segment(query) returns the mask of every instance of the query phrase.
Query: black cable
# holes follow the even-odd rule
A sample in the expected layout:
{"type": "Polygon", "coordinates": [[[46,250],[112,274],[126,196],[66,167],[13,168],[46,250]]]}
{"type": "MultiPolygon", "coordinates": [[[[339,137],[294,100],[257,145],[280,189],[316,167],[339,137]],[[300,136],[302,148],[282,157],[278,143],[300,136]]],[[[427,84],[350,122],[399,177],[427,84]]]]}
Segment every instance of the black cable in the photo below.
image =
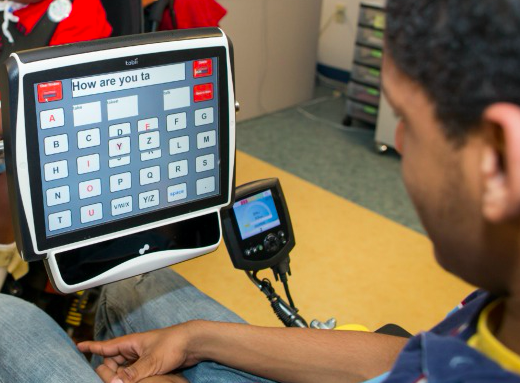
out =
{"type": "Polygon", "coordinates": [[[298,309],[285,302],[275,291],[269,279],[265,278],[261,280],[257,277],[257,272],[245,271],[251,281],[263,292],[269,301],[274,312],[286,327],[308,327],[307,322],[298,313],[298,309]]]}
{"type": "Polygon", "coordinates": [[[289,288],[288,282],[286,278],[281,278],[281,280],[283,284],[286,296],[289,302],[290,306],[294,309],[296,309],[294,302],[290,293],[289,288]]]}
{"type": "Polygon", "coordinates": [[[291,275],[290,262],[290,258],[288,257],[283,259],[280,263],[272,267],[271,267],[273,271],[276,281],[280,280],[283,284],[286,296],[289,302],[290,306],[294,309],[296,309],[295,305],[289,290],[288,281],[288,275],[291,275]]]}

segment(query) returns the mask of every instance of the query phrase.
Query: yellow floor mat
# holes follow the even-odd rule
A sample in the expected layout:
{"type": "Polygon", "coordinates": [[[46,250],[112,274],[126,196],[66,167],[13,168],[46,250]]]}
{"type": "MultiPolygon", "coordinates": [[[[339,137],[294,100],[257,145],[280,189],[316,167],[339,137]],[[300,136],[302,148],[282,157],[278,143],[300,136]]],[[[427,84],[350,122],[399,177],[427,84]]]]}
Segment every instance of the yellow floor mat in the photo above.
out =
{"type": "MultiPolygon", "coordinates": [[[[291,266],[293,275],[290,279],[291,293],[300,312],[307,321],[316,318],[324,320],[334,315],[339,324],[360,323],[372,330],[391,322],[402,326],[412,333],[428,329],[440,320],[470,292],[474,289],[445,272],[435,262],[430,241],[426,237],[273,166],[241,152],[237,152],[236,172],[238,185],[258,179],[276,177],[280,179],[290,211],[296,240],[296,245],[291,255],[291,266]]],[[[253,325],[281,326],[263,294],[256,289],[243,272],[233,268],[223,242],[216,252],[172,267],[206,293],[237,313],[253,325]]],[[[283,286],[276,284],[276,291],[283,296],[283,286]]],[[[273,280],[272,271],[261,273],[273,280]]]]}

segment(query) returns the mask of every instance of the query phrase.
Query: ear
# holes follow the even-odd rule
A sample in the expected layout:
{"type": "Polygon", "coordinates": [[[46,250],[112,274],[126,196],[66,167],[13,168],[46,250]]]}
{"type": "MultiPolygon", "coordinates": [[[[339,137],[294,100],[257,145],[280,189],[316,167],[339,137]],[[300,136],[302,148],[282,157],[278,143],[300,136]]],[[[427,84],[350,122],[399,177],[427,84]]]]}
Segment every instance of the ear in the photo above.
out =
{"type": "Polygon", "coordinates": [[[483,114],[483,122],[487,132],[482,155],[481,166],[484,183],[484,193],[482,205],[483,214],[489,221],[497,223],[520,217],[520,106],[508,103],[497,103],[488,107],[483,114]]]}

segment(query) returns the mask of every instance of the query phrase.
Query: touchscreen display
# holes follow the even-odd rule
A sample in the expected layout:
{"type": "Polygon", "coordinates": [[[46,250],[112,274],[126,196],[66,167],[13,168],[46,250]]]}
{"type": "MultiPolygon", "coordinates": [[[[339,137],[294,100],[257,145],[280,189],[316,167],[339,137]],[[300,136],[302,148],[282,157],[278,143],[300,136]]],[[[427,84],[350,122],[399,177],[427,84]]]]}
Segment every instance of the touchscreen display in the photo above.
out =
{"type": "Polygon", "coordinates": [[[215,196],[220,195],[219,120],[218,57],[202,59],[67,79],[33,84],[40,160],[46,238],[215,196]]]}
{"type": "Polygon", "coordinates": [[[280,225],[280,220],[276,209],[271,190],[268,190],[236,202],[233,206],[233,210],[236,217],[242,240],[246,239],[280,225]]]}

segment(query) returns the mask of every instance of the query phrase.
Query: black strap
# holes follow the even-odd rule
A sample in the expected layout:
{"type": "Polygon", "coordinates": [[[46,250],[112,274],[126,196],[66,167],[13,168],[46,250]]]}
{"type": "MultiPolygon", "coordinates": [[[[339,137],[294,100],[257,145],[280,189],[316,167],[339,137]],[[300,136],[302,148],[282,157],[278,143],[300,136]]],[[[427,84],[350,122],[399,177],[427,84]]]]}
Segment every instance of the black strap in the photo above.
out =
{"type": "Polygon", "coordinates": [[[144,23],[143,14],[143,10],[141,0],[100,0],[105,10],[107,19],[113,29],[112,34],[113,37],[137,34],[143,33],[143,21],[144,23]]]}
{"type": "Polygon", "coordinates": [[[172,21],[173,29],[177,29],[177,22],[174,9],[174,0],[158,0],[149,5],[145,10],[145,15],[146,23],[145,32],[156,32],[159,28],[159,26],[162,20],[164,12],[167,8],[172,21]]]}
{"type": "MultiPolygon", "coordinates": [[[[58,23],[51,21],[48,15],[48,11],[46,11],[29,34],[22,33],[25,31],[19,31],[14,23],[10,22],[8,28],[15,42],[11,43],[7,40],[7,37],[2,34],[0,58],[0,63],[2,63],[9,57],[11,53],[24,50],[47,46],[49,43],[57,27],[58,23]]],[[[0,27],[4,20],[4,11],[0,15],[0,27]]]]}
{"type": "Polygon", "coordinates": [[[175,0],[170,0],[169,9],[170,15],[172,22],[172,29],[177,29],[178,25],[177,24],[177,19],[175,13],[174,6],[175,0]]]}

